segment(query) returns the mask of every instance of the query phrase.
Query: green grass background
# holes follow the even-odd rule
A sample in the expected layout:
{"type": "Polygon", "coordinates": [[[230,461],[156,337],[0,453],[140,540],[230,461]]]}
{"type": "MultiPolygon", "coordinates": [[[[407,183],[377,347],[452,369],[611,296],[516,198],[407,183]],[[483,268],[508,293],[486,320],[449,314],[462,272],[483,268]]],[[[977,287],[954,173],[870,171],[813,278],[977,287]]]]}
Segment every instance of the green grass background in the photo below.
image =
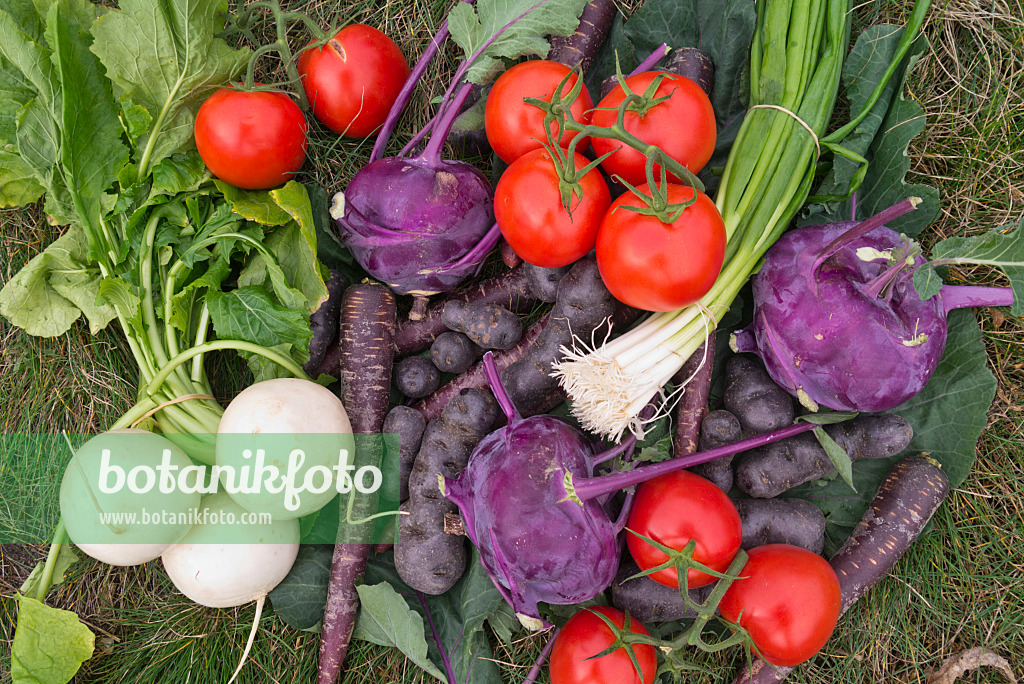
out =
{"type": "MultiPolygon", "coordinates": [[[[1024,676],[1024,403],[1024,329],[1019,321],[991,309],[977,312],[999,386],[972,475],[941,507],[931,531],[909,551],[890,575],[849,612],[822,653],[791,676],[792,682],[928,682],[930,673],[948,657],[981,646],[1003,657],[1018,677],[1024,676]]],[[[934,0],[925,29],[933,47],[911,73],[905,94],[922,104],[927,118],[926,132],[911,144],[911,181],[933,184],[941,190],[942,216],[922,237],[927,244],[947,236],[975,234],[1017,220],[1024,211],[1024,6],[1020,0],[934,0]]],[[[157,562],[125,570],[86,560],[74,566],[67,581],[50,592],[48,603],[76,611],[97,636],[97,652],[74,680],[83,683],[226,683],[240,656],[255,611],[252,605],[224,611],[199,607],[176,593],[157,562]]],[[[132,404],[138,376],[121,336],[111,329],[93,338],[82,325],[56,339],[33,339],[0,319],[0,429],[4,432],[96,432],[104,430],[132,404]]],[[[301,4],[324,25],[345,20],[374,24],[397,39],[408,56],[417,57],[452,3],[433,0],[338,2],[315,0],[301,4]]],[[[315,680],[317,636],[293,631],[267,610],[240,682],[310,682],[315,680]]],[[[0,282],[4,282],[60,233],[36,209],[0,211],[0,282]]],[[[367,156],[373,141],[343,141],[313,122],[313,143],[305,174],[334,192],[341,189],[367,156]]],[[[357,641],[349,653],[344,683],[432,681],[396,652],[357,641]]],[[[6,682],[14,618],[10,595],[46,549],[7,545],[0,552],[0,682],[6,682]]],[[[10,482],[0,453],[0,481],[9,483],[0,496],[0,521],[15,515],[19,503],[56,484],[60,469],[54,454],[44,454],[40,482],[10,482]]],[[[519,634],[511,645],[492,639],[506,682],[520,682],[543,645],[543,638],[519,634]]],[[[396,142],[402,142],[428,118],[429,99],[443,91],[451,50],[429,73],[402,122],[396,142]]],[[[855,27],[878,21],[902,23],[905,4],[887,0],[868,1],[857,5],[855,27]]],[[[233,357],[210,361],[222,401],[247,382],[245,367],[233,357]]],[[[719,674],[694,674],[685,681],[697,683],[728,682],[740,656],[734,653],[705,659],[719,674]]],[[[995,667],[965,671],[960,682],[1002,682],[1008,679],[995,667]]],[[[980,269],[952,274],[968,283],[1002,284],[998,276],[980,269]]],[[[283,77],[279,63],[263,62],[264,81],[283,77]]],[[[634,0],[619,4],[626,14],[640,3],[634,0]]]]}

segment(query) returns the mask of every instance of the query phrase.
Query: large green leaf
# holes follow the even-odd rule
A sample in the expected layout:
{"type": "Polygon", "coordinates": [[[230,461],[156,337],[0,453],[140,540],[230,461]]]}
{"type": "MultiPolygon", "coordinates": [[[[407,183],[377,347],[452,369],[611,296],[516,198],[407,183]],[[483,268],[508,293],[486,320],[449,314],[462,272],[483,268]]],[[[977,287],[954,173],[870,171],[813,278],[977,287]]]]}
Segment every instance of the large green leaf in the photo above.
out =
{"type": "Polygon", "coordinates": [[[207,293],[206,300],[215,331],[220,338],[241,340],[267,347],[301,341],[307,346],[311,335],[308,323],[308,314],[303,311],[288,308],[274,302],[263,288],[247,286],[226,292],[212,290],[207,293]]]}
{"type": "Polygon", "coordinates": [[[85,661],[92,656],[94,648],[94,635],[79,619],[74,612],[53,608],[26,596],[16,595],[18,607],[18,623],[11,649],[11,670],[12,684],[64,684],[71,679],[85,661]]]}
{"type": "MultiPolygon", "coordinates": [[[[965,480],[975,459],[977,442],[987,422],[987,413],[995,394],[996,381],[986,364],[987,359],[981,333],[971,311],[958,310],[951,313],[948,320],[948,336],[944,355],[929,381],[920,393],[893,411],[909,421],[914,431],[913,439],[904,454],[927,453],[943,466],[952,488],[965,480]]],[[[864,512],[882,480],[897,457],[890,459],[870,459],[853,461],[853,476],[856,494],[839,478],[824,485],[812,483],[791,490],[790,495],[809,499],[826,513],[828,524],[826,530],[828,544],[833,551],[844,542],[864,512]]]]}
{"type": "Polygon", "coordinates": [[[411,608],[422,616],[428,631],[428,656],[439,669],[444,667],[437,641],[445,648],[457,682],[472,684],[501,684],[500,672],[492,660],[492,651],[483,629],[485,620],[496,612],[504,601],[480,563],[478,551],[474,548],[464,575],[448,592],[439,596],[427,596],[414,591],[403,582],[395,570],[391,553],[376,556],[368,562],[365,577],[366,584],[389,583],[402,596],[411,608]]]}
{"type": "Polygon", "coordinates": [[[105,327],[117,314],[110,304],[99,303],[101,277],[98,271],[87,268],[87,249],[83,233],[77,226],[71,226],[68,231],[35,257],[0,290],[0,313],[13,324],[26,330],[29,334],[44,337],[52,337],[64,334],[84,311],[89,321],[91,330],[94,334],[105,327]]]}
{"type": "Polygon", "coordinates": [[[327,599],[328,585],[333,555],[333,544],[301,544],[297,558],[285,579],[270,592],[269,596],[276,614],[293,628],[305,631],[319,631],[327,599]]]}
{"type": "Polygon", "coordinates": [[[95,40],[92,49],[99,57],[120,94],[127,95],[134,104],[144,107],[153,118],[153,130],[139,142],[149,153],[148,163],[152,165],[173,153],[186,151],[193,146],[192,133],[196,111],[213,86],[221,85],[240,72],[247,60],[248,51],[234,49],[215,36],[224,26],[223,16],[228,9],[226,0],[121,0],[118,10],[111,11],[94,23],[92,30],[95,40]]]}
{"type": "Polygon", "coordinates": [[[530,55],[544,57],[549,49],[548,35],[568,36],[577,28],[579,16],[587,0],[540,1],[536,0],[480,0],[475,4],[459,3],[449,13],[448,22],[453,40],[464,51],[466,58],[483,48],[483,52],[467,71],[466,78],[473,83],[484,84],[490,82],[503,67],[501,58],[513,59],[530,55]],[[491,39],[501,31],[501,36],[491,39]]]}
{"type": "Polygon", "coordinates": [[[360,601],[360,608],[353,638],[389,647],[396,647],[415,664],[437,679],[445,681],[445,675],[428,657],[428,645],[425,635],[423,617],[409,606],[388,581],[373,585],[361,585],[357,587],[360,601]]]}

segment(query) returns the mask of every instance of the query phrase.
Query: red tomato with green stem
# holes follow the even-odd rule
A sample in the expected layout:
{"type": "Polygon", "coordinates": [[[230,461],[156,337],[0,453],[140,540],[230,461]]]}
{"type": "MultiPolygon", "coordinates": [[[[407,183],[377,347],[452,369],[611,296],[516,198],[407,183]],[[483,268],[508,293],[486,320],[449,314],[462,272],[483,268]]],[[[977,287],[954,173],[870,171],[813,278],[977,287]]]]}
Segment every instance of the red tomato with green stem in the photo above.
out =
{"type": "MultiPolygon", "coordinates": [[[[684,185],[666,184],[662,189],[670,206],[694,200],[674,222],[667,223],[658,217],[635,212],[627,207],[648,207],[643,198],[627,191],[612,203],[601,222],[596,243],[597,261],[602,278],[613,295],[625,304],[649,311],[674,311],[697,301],[709,291],[720,273],[725,255],[726,233],[723,219],[715,205],[704,193],[684,185]]],[[[646,184],[638,188],[640,193],[650,196],[651,190],[646,184]]]]}
{"type": "Polygon", "coordinates": [[[764,658],[776,666],[793,666],[808,660],[821,650],[832,634],[839,618],[841,591],[836,574],[824,558],[805,549],[785,544],[771,544],[748,550],[749,558],[740,573],[742,578],[733,581],[720,602],[719,609],[725,619],[746,629],[764,658]]]}
{"type": "MultiPolygon", "coordinates": [[[[686,471],[663,475],[640,485],[637,489],[627,524],[628,529],[673,549],[682,550],[693,540],[695,544],[692,559],[718,572],[725,572],[739,550],[742,539],[742,525],[736,506],[720,488],[707,479],[686,471]]],[[[626,542],[631,555],[641,570],[657,567],[669,559],[666,554],[635,534],[627,533],[626,542]]],[[[705,586],[716,580],[714,576],[691,567],[686,574],[689,589],[705,586]]],[[[668,568],[649,575],[652,579],[669,587],[678,587],[678,577],[676,568],[668,568]]]]}
{"type": "MultiPolygon", "coordinates": [[[[570,618],[559,632],[552,647],[549,665],[551,684],[651,684],[655,679],[657,668],[657,658],[654,646],[647,644],[633,644],[633,650],[643,675],[642,681],[624,647],[599,658],[588,659],[607,649],[614,641],[614,634],[608,626],[595,612],[608,617],[618,628],[624,628],[626,614],[610,606],[594,606],[579,611],[570,618]]],[[[650,635],[644,624],[630,618],[630,632],[650,635]]]]}
{"type": "MultiPolygon", "coordinates": [[[[542,148],[530,152],[514,161],[503,174],[495,190],[494,203],[495,219],[505,239],[518,256],[530,264],[547,268],[554,268],[571,264],[591,251],[595,246],[599,226],[610,202],[610,193],[606,182],[597,167],[591,168],[580,178],[578,187],[571,193],[571,215],[564,207],[559,173],[549,151],[542,148]]],[[[589,160],[577,153],[573,161],[577,173],[589,164],[589,160]]]]}
{"type": "Polygon", "coordinates": [[[205,164],[216,177],[234,186],[245,189],[267,189],[279,186],[291,179],[304,164],[307,146],[307,123],[299,106],[286,94],[272,91],[244,91],[229,86],[217,90],[201,105],[196,118],[194,132],[197,149],[205,164]]]}
{"type": "Polygon", "coordinates": [[[377,130],[383,123],[410,73],[409,64],[400,49],[387,35],[375,28],[361,24],[350,24],[342,29],[325,44],[319,47],[309,47],[300,54],[297,64],[303,87],[316,118],[338,134],[350,137],[365,137],[377,130]]]}
{"type": "MultiPolygon", "coordinates": [[[[571,69],[559,63],[546,60],[530,60],[511,67],[497,78],[487,96],[485,107],[485,131],[489,144],[502,160],[509,163],[549,141],[543,123],[545,114],[540,108],[524,102],[524,98],[532,97],[550,102],[559,85],[570,73],[571,69]]],[[[582,90],[568,108],[576,122],[586,125],[589,121],[593,102],[586,87],[582,85],[582,90]]],[[[568,96],[578,80],[578,74],[574,73],[559,92],[563,97],[568,96]]],[[[564,149],[577,133],[565,130],[557,142],[564,149]]],[[[578,143],[578,151],[585,151],[587,142],[585,138],[578,143]]],[[[551,136],[557,134],[557,123],[551,123],[551,136]]]]}
{"type": "MultiPolygon", "coordinates": [[[[697,83],[688,78],[663,72],[650,71],[625,78],[626,84],[634,94],[644,94],[657,78],[662,78],[652,97],[667,99],[648,108],[630,109],[624,115],[624,126],[626,131],[646,143],[655,145],[694,174],[700,171],[710,159],[714,151],[717,136],[715,116],[710,100],[697,83]]],[[[596,155],[601,156],[613,150],[618,150],[602,162],[602,166],[609,175],[618,175],[633,186],[647,183],[645,154],[614,139],[593,137],[592,144],[596,155]]],[[[609,127],[616,123],[619,108],[627,96],[621,85],[617,84],[598,104],[591,117],[591,125],[609,127]]],[[[655,180],[660,177],[660,165],[654,165],[655,180]]],[[[670,176],[670,181],[679,182],[677,178],[670,176]]]]}

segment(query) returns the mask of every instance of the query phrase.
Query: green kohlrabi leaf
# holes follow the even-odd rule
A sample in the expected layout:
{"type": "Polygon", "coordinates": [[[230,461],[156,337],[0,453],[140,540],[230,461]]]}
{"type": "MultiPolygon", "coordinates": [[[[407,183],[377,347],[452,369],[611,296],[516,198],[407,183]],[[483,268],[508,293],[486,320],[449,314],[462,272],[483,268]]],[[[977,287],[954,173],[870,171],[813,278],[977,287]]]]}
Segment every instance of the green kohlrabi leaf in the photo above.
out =
{"type": "Polygon", "coordinates": [[[300,342],[306,347],[312,334],[309,329],[309,314],[303,311],[288,308],[273,301],[264,288],[245,286],[226,292],[212,290],[207,293],[206,300],[215,331],[219,338],[241,340],[267,347],[300,342]]]}
{"type": "MultiPolygon", "coordinates": [[[[932,264],[950,265],[977,264],[998,268],[1008,276],[1013,293],[1013,303],[1010,314],[1017,316],[1024,314],[1024,217],[1015,225],[1004,226],[979,236],[969,237],[950,237],[936,244],[931,251],[932,264]]],[[[918,275],[922,276],[922,286],[926,281],[925,276],[934,272],[934,268],[920,268],[914,275],[914,282],[922,298],[926,298],[926,292],[933,292],[934,287],[924,290],[919,285],[918,275]]]]}
{"type": "MultiPolygon", "coordinates": [[[[996,380],[988,369],[985,349],[979,328],[971,311],[955,309],[948,317],[948,335],[944,355],[929,381],[920,393],[892,411],[909,421],[914,431],[912,441],[902,455],[926,452],[942,466],[953,488],[962,483],[970,471],[976,454],[977,442],[987,422],[987,413],[995,394],[996,380]]],[[[853,478],[856,494],[839,477],[824,485],[809,483],[793,489],[787,494],[810,500],[826,514],[826,552],[832,553],[844,542],[863,514],[882,480],[899,455],[890,459],[860,459],[853,462],[853,478]]]]}
{"type": "Polygon", "coordinates": [[[449,12],[448,21],[452,38],[464,52],[466,60],[483,48],[482,53],[467,70],[466,79],[481,85],[490,82],[502,68],[501,58],[513,59],[530,55],[544,57],[550,48],[547,36],[567,36],[577,29],[579,16],[587,0],[480,0],[475,4],[459,3],[449,12]]]}
{"type": "Polygon", "coordinates": [[[293,628],[305,631],[319,631],[326,604],[330,571],[333,555],[333,545],[319,544],[301,544],[297,558],[285,579],[270,592],[269,597],[277,615],[293,628]]]}
{"type": "Polygon", "coordinates": [[[36,336],[52,337],[64,334],[83,312],[88,318],[93,335],[103,329],[117,314],[109,304],[100,303],[100,272],[87,266],[85,239],[81,229],[74,225],[43,252],[35,257],[0,290],[0,313],[13,324],[36,336]]]}
{"type": "Polygon", "coordinates": [[[361,604],[353,638],[389,647],[396,647],[414,663],[432,676],[443,681],[447,678],[428,657],[428,646],[424,630],[424,621],[420,614],[412,610],[404,598],[387,582],[377,584],[356,586],[361,604]]]}
{"type": "Polygon", "coordinates": [[[18,622],[11,649],[11,672],[12,684],[64,684],[71,680],[82,664],[92,656],[94,648],[94,635],[79,619],[74,612],[53,608],[26,596],[16,595],[18,607],[18,622]]]}
{"type": "Polygon", "coordinates": [[[92,29],[95,40],[91,49],[99,57],[120,95],[125,95],[136,105],[144,107],[153,118],[153,128],[140,142],[140,153],[135,157],[143,176],[153,164],[176,152],[184,152],[191,148],[195,114],[212,87],[223,84],[240,72],[248,57],[248,50],[235,50],[214,35],[224,27],[223,15],[229,10],[227,0],[121,0],[119,7],[97,20],[92,29]]]}
{"type": "Polygon", "coordinates": [[[498,610],[504,601],[480,563],[478,552],[474,548],[465,573],[452,589],[440,596],[429,596],[417,593],[403,582],[395,569],[391,552],[375,556],[368,562],[365,577],[366,584],[386,582],[391,585],[413,610],[423,616],[427,634],[429,658],[439,670],[444,668],[437,642],[445,649],[457,682],[472,684],[501,684],[500,672],[492,659],[492,651],[483,629],[485,621],[498,610]]]}

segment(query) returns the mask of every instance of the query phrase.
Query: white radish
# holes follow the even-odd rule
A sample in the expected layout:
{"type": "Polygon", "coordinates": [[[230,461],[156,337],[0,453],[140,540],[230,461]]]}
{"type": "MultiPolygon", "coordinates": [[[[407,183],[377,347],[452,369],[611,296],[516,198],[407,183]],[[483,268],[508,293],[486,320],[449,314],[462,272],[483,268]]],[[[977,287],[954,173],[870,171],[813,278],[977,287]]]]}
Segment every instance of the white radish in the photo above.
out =
{"type": "Polygon", "coordinates": [[[190,512],[200,505],[200,492],[183,491],[177,486],[161,488],[161,465],[167,473],[179,473],[193,464],[185,452],[165,437],[143,430],[127,429],[103,433],[90,439],[77,450],[65,470],[60,489],[60,510],[68,536],[82,552],[107,564],[122,566],[138,565],[155,559],[188,532],[192,525],[190,512]]]}
{"type": "Polygon", "coordinates": [[[217,440],[217,466],[221,467],[220,480],[232,498],[249,511],[270,513],[275,520],[297,518],[319,510],[337,495],[336,468],[343,451],[349,455],[355,451],[352,430],[347,413],[341,401],[333,392],[314,382],[295,378],[280,378],[256,383],[238,394],[227,407],[220,421],[217,440]],[[293,475],[294,486],[305,488],[289,503],[286,494],[272,491],[261,481],[257,491],[237,491],[240,487],[228,487],[231,477],[241,483],[240,472],[256,473],[256,452],[261,449],[266,452],[264,466],[276,468],[281,474],[288,473],[292,451],[302,451],[302,462],[293,475]]]}
{"type": "Polygon", "coordinates": [[[179,543],[168,548],[161,557],[165,570],[177,589],[196,603],[211,607],[233,607],[256,600],[256,611],[252,627],[238,665],[229,682],[233,682],[241,670],[252,646],[267,594],[285,578],[293,565],[299,549],[300,530],[297,519],[277,520],[261,524],[242,524],[256,515],[247,511],[223,491],[204,497],[200,520],[179,543]]]}

